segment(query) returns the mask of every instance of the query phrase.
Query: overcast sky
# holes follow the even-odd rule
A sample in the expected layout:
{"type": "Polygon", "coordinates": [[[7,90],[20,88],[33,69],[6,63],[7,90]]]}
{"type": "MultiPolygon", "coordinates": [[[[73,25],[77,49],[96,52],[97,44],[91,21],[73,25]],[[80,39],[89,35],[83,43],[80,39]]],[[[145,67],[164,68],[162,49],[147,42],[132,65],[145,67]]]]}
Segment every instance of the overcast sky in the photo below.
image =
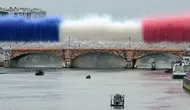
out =
{"type": "Polygon", "coordinates": [[[83,15],[90,12],[97,13],[106,13],[112,15],[112,16],[121,18],[126,16],[130,17],[134,17],[138,16],[142,17],[142,16],[162,14],[168,14],[186,12],[190,12],[190,0],[0,0],[0,3],[1,7],[8,7],[10,6],[15,7],[13,6],[20,7],[28,7],[32,8],[34,7],[38,8],[42,8],[47,11],[49,15],[62,15],[66,16],[71,15],[83,15]]]}

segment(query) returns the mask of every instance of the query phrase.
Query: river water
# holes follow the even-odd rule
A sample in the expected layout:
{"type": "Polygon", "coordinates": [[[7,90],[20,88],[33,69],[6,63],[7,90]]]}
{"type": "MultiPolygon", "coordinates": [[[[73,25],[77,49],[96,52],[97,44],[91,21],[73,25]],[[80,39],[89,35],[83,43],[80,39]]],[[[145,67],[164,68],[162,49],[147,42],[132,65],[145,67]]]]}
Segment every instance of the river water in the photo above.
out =
{"type": "Polygon", "coordinates": [[[125,110],[190,110],[190,95],[182,89],[182,80],[174,80],[171,78],[171,74],[167,74],[161,71],[136,70],[121,70],[123,69],[115,70],[79,70],[63,69],[65,70],[46,72],[45,76],[36,76],[31,72],[25,72],[13,71],[8,74],[0,74],[0,110],[108,110],[115,109],[110,107],[110,94],[119,93],[125,94],[126,98],[125,103],[125,110]],[[86,80],[85,76],[89,74],[91,75],[92,79],[86,80]]]}

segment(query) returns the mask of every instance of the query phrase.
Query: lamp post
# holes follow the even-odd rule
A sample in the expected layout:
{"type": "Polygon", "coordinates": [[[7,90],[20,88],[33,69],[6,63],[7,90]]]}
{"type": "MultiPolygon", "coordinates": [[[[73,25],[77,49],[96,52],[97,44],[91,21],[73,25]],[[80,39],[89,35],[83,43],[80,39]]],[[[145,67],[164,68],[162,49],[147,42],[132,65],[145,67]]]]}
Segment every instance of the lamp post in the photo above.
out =
{"type": "Polygon", "coordinates": [[[129,47],[131,47],[131,37],[129,37],[129,47]]]}
{"type": "Polygon", "coordinates": [[[70,46],[70,36],[69,38],[69,48],[70,46]]]}

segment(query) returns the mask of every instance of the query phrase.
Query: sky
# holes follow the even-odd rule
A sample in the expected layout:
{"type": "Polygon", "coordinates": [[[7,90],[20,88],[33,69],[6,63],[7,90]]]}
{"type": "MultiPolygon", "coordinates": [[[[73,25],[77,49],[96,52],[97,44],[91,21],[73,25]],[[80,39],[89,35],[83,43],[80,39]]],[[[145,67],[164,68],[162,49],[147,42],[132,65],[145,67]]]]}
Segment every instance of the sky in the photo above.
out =
{"type": "Polygon", "coordinates": [[[0,5],[2,7],[11,7],[9,6],[15,7],[13,6],[18,7],[41,8],[47,11],[49,16],[50,15],[69,16],[82,16],[89,13],[106,14],[108,14],[114,17],[119,18],[129,17],[130,18],[138,18],[146,16],[168,15],[183,13],[190,13],[190,8],[189,3],[190,5],[190,0],[1,0],[0,5]]]}

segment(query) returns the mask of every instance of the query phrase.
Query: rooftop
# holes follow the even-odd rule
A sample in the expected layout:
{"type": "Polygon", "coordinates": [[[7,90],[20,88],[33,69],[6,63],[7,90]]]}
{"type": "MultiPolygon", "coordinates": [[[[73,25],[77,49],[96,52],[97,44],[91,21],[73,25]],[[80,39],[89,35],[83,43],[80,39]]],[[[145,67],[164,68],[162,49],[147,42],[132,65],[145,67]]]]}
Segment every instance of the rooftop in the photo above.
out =
{"type": "Polygon", "coordinates": [[[39,13],[46,13],[46,11],[39,8],[29,8],[19,7],[21,8],[16,7],[12,7],[6,8],[0,7],[0,11],[3,12],[1,11],[6,12],[25,12],[36,13],[34,12],[39,13]]]}

